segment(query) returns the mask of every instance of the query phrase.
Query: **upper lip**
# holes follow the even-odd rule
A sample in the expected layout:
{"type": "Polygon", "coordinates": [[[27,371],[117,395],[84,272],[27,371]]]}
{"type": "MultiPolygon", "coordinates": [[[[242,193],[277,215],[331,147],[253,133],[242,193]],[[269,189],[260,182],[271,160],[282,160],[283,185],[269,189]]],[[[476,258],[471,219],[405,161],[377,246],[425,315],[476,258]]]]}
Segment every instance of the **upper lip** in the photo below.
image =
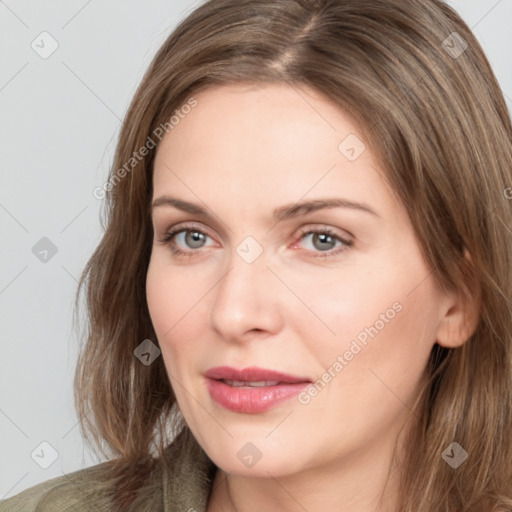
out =
{"type": "Polygon", "coordinates": [[[230,380],[247,382],[270,381],[275,381],[285,383],[311,382],[311,380],[307,378],[288,374],[273,370],[256,367],[250,367],[239,369],[227,366],[217,366],[209,369],[204,373],[207,378],[218,380],[230,380]]]}

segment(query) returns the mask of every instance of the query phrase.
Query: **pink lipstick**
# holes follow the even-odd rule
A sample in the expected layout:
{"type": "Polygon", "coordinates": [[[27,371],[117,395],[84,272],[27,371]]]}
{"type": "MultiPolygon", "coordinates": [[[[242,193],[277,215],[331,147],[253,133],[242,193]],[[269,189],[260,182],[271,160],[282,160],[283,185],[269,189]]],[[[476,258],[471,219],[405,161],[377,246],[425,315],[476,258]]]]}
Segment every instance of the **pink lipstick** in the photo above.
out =
{"type": "Polygon", "coordinates": [[[238,369],[226,366],[222,366],[209,369],[205,374],[208,390],[213,400],[230,411],[252,414],[264,412],[297,395],[311,383],[311,379],[256,367],[238,369]]]}

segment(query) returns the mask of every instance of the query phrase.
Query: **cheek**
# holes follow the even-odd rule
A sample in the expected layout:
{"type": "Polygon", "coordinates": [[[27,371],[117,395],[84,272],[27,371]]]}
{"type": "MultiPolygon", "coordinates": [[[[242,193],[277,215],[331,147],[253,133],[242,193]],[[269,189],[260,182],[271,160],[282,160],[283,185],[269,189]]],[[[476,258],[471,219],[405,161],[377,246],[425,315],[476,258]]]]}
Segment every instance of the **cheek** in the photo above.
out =
{"type": "Polygon", "coordinates": [[[172,312],[175,311],[173,302],[173,296],[170,292],[165,276],[160,272],[157,265],[151,260],[148,270],[146,281],[146,294],[149,311],[152,322],[156,332],[159,337],[167,330],[171,328],[173,324],[174,316],[172,312]]]}
{"type": "MultiPolygon", "coordinates": [[[[323,276],[321,280],[314,276],[302,280],[302,286],[298,281],[294,287],[295,294],[303,298],[309,308],[315,315],[308,313],[302,305],[301,310],[295,313],[295,320],[308,325],[309,332],[315,326],[321,335],[323,343],[317,345],[318,349],[323,348],[328,351],[336,350],[336,353],[342,353],[350,348],[352,341],[356,339],[363,346],[388,329],[391,324],[400,322],[405,294],[403,290],[407,289],[407,284],[387,268],[376,267],[374,262],[369,262],[365,268],[373,268],[372,272],[363,272],[356,268],[342,269],[335,275],[323,276]]],[[[292,282],[292,276],[288,276],[287,282],[292,282]]]]}
{"type": "Polygon", "coordinates": [[[157,334],[162,335],[167,335],[174,331],[180,322],[186,318],[187,312],[192,310],[193,305],[197,302],[200,295],[197,285],[197,280],[187,278],[187,272],[180,268],[171,270],[162,255],[152,256],[149,266],[146,279],[146,295],[151,318],[157,334]]]}
{"type": "Polygon", "coordinates": [[[366,412],[360,411],[370,421],[372,415],[386,417],[393,410],[400,411],[404,404],[412,405],[424,376],[430,352],[435,341],[436,319],[434,307],[429,309],[426,297],[418,293],[417,297],[402,295],[395,303],[385,300],[378,306],[365,315],[365,322],[358,325],[358,330],[342,340],[343,349],[337,351],[331,359],[336,360],[337,354],[342,355],[343,369],[336,380],[333,391],[336,396],[350,396],[348,400],[354,408],[359,409],[356,404],[365,404],[366,412]]]}
{"type": "Polygon", "coordinates": [[[398,383],[402,381],[415,380],[422,374],[435,339],[433,326],[435,322],[425,309],[418,306],[415,302],[402,299],[400,303],[400,310],[387,322],[375,322],[370,329],[364,330],[368,335],[365,362],[369,369],[379,370],[381,378],[386,382],[393,383],[398,383]]]}
{"type": "MultiPolygon", "coordinates": [[[[428,279],[412,291],[417,272],[398,272],[393,268],[408,268],[404,264],[383,268],[377,268],[361,277],[361,273],[328,284],[322,288],[322,294],[308,291],[311,306],[336,334],[334,335],[322,327],[322,343],[310,344],[310,351],[320,364],[318,373],[329,369],[337,376],[332,390],[340,393],[350,389],[355,393],[367,396],[373,393],[388,393],[386,386],[404,394],[404,399],[411,394],[422,377],[435,339],[438,323],[436,300],[432,279],[428,279]]],[[[308,340],[315,340],[311,326],[305,332],[310,332],[308,340]]]]}
{"type": "Polygon", "coordinates": [[[146,294],[148,306],[152,323],[158,338],[165,364],[170,369],[172,368],[176,370],[181,367],[177,362],[185,357],[189,358],[199,351],[199,343],[201,331],[204,335],[204,326],[199,319],[204,318],[207,300],[205,296],[208,289],[206,285],[200,287],[197,279],[182,269],[176,269],[172,272],[156,258],[149,265],[146,281],[146,294]]]}

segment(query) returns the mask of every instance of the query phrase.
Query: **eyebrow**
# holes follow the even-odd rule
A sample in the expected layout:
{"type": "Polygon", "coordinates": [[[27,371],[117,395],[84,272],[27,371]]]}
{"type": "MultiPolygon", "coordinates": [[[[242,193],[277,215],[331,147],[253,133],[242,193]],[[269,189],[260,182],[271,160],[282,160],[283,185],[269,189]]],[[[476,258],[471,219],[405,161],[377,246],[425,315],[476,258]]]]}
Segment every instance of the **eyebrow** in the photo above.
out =
{"type": "MultiPolygon", "coordinates": [[[[343,198],[327,198],[321,199],[302,201],[277,208],[273,211],[273,217],[276,222],[284,221],[296,217],[306,215],[317,210],[340,207],[365,212],[380,217],[378,213],[369,206],[365,204],[356,202],[343,198]]],[[[192,203],[173,197],[167,195],[163,195],[154,200],[150,208],[151,212],[156,208],[163,206],[171,206],[191,214],[204,217],[210,217],[207,210],[197,204],[192,203]]]]}

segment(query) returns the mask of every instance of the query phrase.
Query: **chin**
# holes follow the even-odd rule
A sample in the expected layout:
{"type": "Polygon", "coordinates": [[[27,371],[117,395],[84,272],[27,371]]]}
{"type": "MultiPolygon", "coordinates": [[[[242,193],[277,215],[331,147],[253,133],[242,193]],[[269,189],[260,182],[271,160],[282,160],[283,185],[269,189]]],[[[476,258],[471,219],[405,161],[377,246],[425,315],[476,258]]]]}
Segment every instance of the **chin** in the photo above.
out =
{"type": "Polygon", "coordinates": [[[303,459],[305,454],[302,449],[298,450],[296,446],[301,446],[301,442],[294,442],[291,438],[288,447],[281,438],[276,438],[273,443],[270,439],[264,439],[268,432],[266,431],[257,436],[247,435],[234,437],[221,444],[213,440],[207,443],[206,452],[215,465],[227,473],[240,476],[263,478],[269,478],[269,476],[283,476],[304,470],[307,461],[303,459]],[[302,458],[296,458],[300,454],[302,458]]]}

